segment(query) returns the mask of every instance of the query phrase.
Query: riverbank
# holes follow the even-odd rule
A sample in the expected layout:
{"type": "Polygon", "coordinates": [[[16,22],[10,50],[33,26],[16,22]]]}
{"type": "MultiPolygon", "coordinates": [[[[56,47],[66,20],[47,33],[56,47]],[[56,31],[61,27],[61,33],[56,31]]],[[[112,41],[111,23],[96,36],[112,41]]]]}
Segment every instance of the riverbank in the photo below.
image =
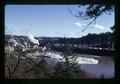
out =
{"type": "MultiPolygon", "coordinates": [[[[109,56],[114,57],[115,55],[115,51],[113,50],[104,50],[100,49],[102,50],[98,49],[84,49],[80,48],[77,48],[73,49],[74,54],[75,53],[82,54],[94,55],[101,56],[109,56]]],[[[53,47],[52,49],[53,51],[64,52],[64,51],[63,47],[53,47]]]]}

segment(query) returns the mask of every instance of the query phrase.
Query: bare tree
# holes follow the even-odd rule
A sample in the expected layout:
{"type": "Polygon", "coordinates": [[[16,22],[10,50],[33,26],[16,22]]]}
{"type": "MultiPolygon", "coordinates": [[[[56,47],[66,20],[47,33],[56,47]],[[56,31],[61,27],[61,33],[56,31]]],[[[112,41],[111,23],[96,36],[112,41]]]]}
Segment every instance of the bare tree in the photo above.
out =
{"type": "Polygon", "coordinates": [[[17,70],[17,69],[21,63],[21,60],[20,55],[21,57],[20,53],[16,52],[16,50],[12,53],[4,53],[6,54],[5,59],[5,71],[6,75],[8,78],[12,78],[13,77],[14,79],[15,74],[17,70]]]}
{"type": "MultiPolygon", "coordinates": [[[[6,78],[26,78],[27,75],[27,78],[30,78],[28,75],[32,74],[30,75],[35,78],[35,73],[38,73],[39,73],[41,69],[42,71],[42,72],[48,69],[45,68],[47,64],[45,64],[46,62],[44,59],[45,56],[39,55],[41,56],[37,57],[41,59],[40,60],[38,59],[38,61],[37,61],[32,58],[26,55],[29,53],[33,53],[37,50],[31,48],[31,49],[23,51],[22,52],[22,48],[19,46],[18,46],[13,49],[15,49],[14,52],[10,53],[6,53],[8,52],[6,50],[5,57],[5,72],[6,78]],[[33,72],[34,72],[34,73],[30,73],[33,72]]],[[[40,52],[42,51],[40,50],[39,50],[40,52]]]]}

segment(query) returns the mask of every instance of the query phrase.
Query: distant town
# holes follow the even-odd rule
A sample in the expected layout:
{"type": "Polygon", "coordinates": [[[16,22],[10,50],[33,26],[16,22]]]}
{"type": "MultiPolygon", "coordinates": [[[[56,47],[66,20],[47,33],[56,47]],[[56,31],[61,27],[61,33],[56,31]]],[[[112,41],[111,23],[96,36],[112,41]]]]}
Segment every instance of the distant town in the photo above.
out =
{"type": "MultiPolygon", "coordinates": [[[[63,37],[65,38],[59,37],[36,37],[35,36],[36,40],[37,38],[40,44],[39,46],[45,47],[49,50],[52,50],[59,51],[63,52],[64,47],[66,43],[70,43],[69,44],[73,49],[74,47],[74,52],[77,53],[85,53],[87,52],[87,54],[95,54],[100,55],[96,53],[104,52],[104,53],[101,54],[104,55],[109,55],[107,56],[112,55],[113,57],[114,53],[113,54],[114,50],[114,43],[113,34],[109,32],[105,32],[107,33],[95,34],[90,34],[90,33],[87,35],[80,38],[67,38],[63,37]],[[94,53],[89,53],[88,51],[83,51],[85,50],[89,50],[90,52],[90,50],[94,53]],[[94,52],[95,50],[98,51],[100,52],[94,52]]],[[[15,37],[13,38],[20,44],[24,46],[29,46],[29,48],[31,44],[30,43],[28,39],[27,40],[27,36],[23,36],[9,35],[5,35],[5,44],[9,44],[10,37],[11,38],[15,37]]]]}

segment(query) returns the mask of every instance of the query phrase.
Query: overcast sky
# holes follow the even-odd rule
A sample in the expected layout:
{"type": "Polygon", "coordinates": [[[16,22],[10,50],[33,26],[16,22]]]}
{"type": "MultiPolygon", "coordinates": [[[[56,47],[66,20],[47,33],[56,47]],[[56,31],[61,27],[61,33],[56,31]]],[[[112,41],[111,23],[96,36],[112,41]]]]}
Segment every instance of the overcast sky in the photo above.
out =
{"type": "MultiPolygon", "coordinates": [[[[85,21],[75,17],[69,13],[68,9],[72,10],[73,13],[75,13],[78,9],[77,5],[6,5],[5,8],[5,27],[8,29],[5,29],[6,32],[11,34],[20,35],[24,35],[26,36],[29,31],[31,33],[35,36],[43,36],[60,37],[80,37],[89,33],[96,33],[107,32],[111,31],[110,28],[110,27],[114,25],[114,12],[110,15],[105,14],[98,18],[99,19],[95,22],[97,23],[92,25],[86,31],[82,32],[79,32],[84,29],[83,26],[89,23],[89,21],[85,21]]],[[[81,9],[84,10],[84,8],[81,9]]]]}

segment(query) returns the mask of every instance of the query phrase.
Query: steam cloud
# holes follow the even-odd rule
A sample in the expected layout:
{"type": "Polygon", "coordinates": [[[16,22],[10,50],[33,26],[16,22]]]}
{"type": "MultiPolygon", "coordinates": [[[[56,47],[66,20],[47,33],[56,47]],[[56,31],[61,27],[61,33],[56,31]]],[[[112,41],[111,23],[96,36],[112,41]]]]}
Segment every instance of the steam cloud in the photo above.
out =
{"type": "Polygon", "coordinates": [[[30,41],[31,42],[34,44],[35,44],[39,45],[39,41],[33,37],[33,36],[29,31],[28,34],[28,38],[30,41]]]}

